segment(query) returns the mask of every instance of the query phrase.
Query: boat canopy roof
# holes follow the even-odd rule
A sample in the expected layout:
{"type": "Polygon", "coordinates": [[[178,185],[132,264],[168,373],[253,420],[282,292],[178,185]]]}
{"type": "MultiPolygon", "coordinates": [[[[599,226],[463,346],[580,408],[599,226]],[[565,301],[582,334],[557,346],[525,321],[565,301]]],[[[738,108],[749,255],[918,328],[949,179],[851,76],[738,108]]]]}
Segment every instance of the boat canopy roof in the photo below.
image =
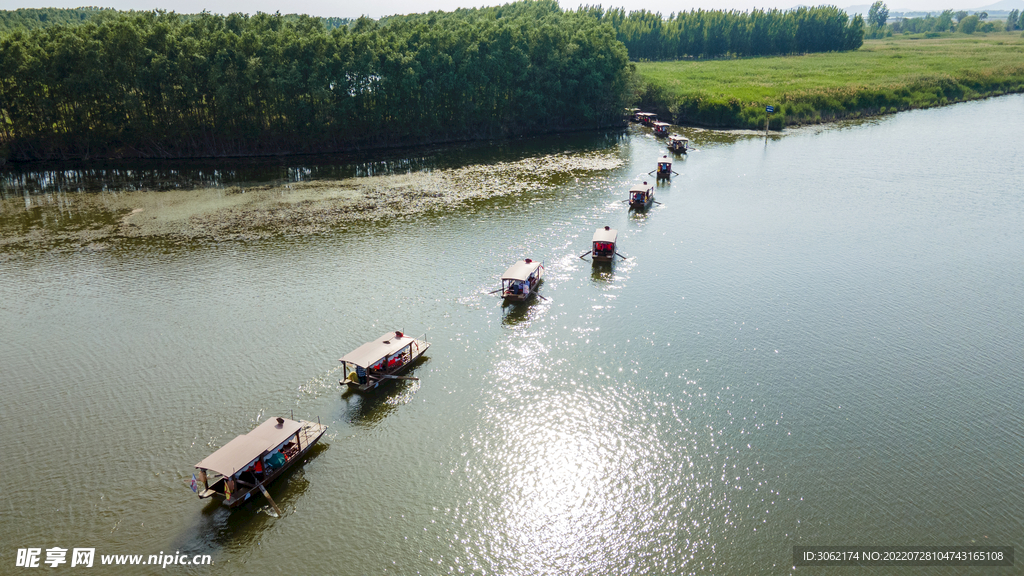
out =
{"type": "Polygon", "coordinates": [[[635,185],[630,189],[630,193],[641,192],[645,192],[653,188],[645,183],[643,184],[639,184],[635,185]]]}
{"type": "Polygon", "coordinates": [[[657,127],[666,127],[670,126],[670,124],[665,122],[657,121],[656,121],[652,123],[652,124],[657,127]]]}
{"type": "Polygon", "coordinates": [[[284,418],[270,418],[255,429],[244,435],[240,435],[194,466],[197,468],[210,470],[225,476],[231,476],[268,451],[273,449],[288,439],[302,428],[302,423],[284,418]]]}
{"type": "Polygon", "coordinates": [[[656,117],[657,115],[656,113],[644,112],[640,112],[636,114],[639,116],[652,117],[656,117]]]}
{"type": "Polygon", "coordinates": [[[598,229],[594,234],[592,242],[605,242],[616,243],[617,231],[606,226],[605,228],[598,229]]]}
{"type": "Polygon", "coordinates": [[[343,356],[339,361],[352,363],[358,366],[368,367],[386,356],[394,354],[412,343],[416,339],[396,331],[390,331],[370,342],[365,343],[353,351],[343,356]]]}
{"type": "Polygon", "coordinates": [[[658,158],[657,162],[660,164],[672,164],[672,159],[667,156],[663,156],[659,158],[658,158]]]}
{"type": "Polygon", "coordinates": [[[673,141],[678,141],[689,142],[688,138],[682,136],[676,135],[672,135],[668,138],[673,141]]]}
{"type": "Polygon", "coordinates": [[[527,259],[515,263],[506,270],[501,279],[504,280],[513,280],[524,281],[541,266],[540,262],[527,259]]]}

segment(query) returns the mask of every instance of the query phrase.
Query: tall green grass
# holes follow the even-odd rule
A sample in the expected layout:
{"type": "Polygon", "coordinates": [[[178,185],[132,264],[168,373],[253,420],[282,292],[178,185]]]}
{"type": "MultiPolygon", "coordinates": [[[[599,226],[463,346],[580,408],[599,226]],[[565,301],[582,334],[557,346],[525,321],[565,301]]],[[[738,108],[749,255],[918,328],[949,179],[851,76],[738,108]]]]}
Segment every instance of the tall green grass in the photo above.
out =
{"type": "Polygon", "coordinates": [[[671,113],[677,123],[755,129],[764,127],[766,105],[776,106],[770,124],[774,130],[786,125],[814,123],[887,113],[1009,93],[1024,92],[1024,37],[1016,33],[992,33],[984,35],[946,34],[935,39],[917,35],[865,41],[863,48],[850,52],[736,59],[637,63],[637,71],[646,84],[640,105],[663,114],[671,113]]]}

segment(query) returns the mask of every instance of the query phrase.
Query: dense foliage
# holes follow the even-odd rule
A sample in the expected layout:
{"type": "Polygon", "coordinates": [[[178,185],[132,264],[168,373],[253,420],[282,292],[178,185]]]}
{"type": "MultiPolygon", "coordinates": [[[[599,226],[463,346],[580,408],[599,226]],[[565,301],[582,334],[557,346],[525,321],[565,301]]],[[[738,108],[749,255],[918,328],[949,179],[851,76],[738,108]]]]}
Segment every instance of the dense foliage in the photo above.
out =
{"type": "MultiPolygon", "coordinates": [[[[81,7],[79,8],[53,8],[0,10],[0,33],[16,30],[30,30],[47,27],[80,24],[92,19],[97,20],[107,17],[116,17],[120,12],[113,9],[90,7],[81,7]]],[[[320,19],[328,30],[350,25],[353,19],[346,18],[331,17],[320,19]]],[[[288,14],[282,17],[287,21],[293,22],[306,17],[296,14],[288,14]]],[[[186,20],[197,17],[197,15],[179,14],[178,17],[186,20]]]]}
{"type": "Polygon", "coordinates": [[[750,12],[693,10],[674,14],[666,19],[659,14],[643,10],[626,13],[621,8],[603,12],[598,8],[584,9],[612,23],[619,39],[627,46],[631,60],[671,60],[685,58],[715,58],[727,56],[755,56],[857,50],[863,43],[863,19],[859,14],[850,19],[845,13],[832,5],[812,8],[802,7],[786,11],[754,9],[750,12]]]}
{"type": "MultiPolygon", "coordinates": [[[[287,15],[180,15],[162,12],[121,12],[90,8],[71,10],[46,9],[0,12],[11,31],[0,34],[0,158],[21,159],[110,156],[170,157],[304,153],[530,134],[616,124],[624,107],[640,95],[644,106],[662,103],[659,84],[647,84],[634,75],[629,60],[709,59],[857,50],[864,42],[864,21],[832,6],[744,12],[698,10],[670,15],[587,6],[563,12],[555,0],[522,0],[505,6],[354,20],[287,15]]],[[[724,125],[754,125],[757,106],[722,104],[702,91],[667,105],[680,121],[724,125]]]]}
{"type": "Polygon", "coordinates": [[[0,32],[16,30],[30,30],[47,27],[79,24],[103,14],[116,14],[116,10],[91,7],[81,7],[83,8],[65,9],[54,8],[32,9],[0,10],[0,32]]]}
{"type": "Polygon", "coordinates": [[[0,156],[18,159],[107,155],[168,157],[312,152],[351,148],[534,133],[607,124],[621,117],[629,74],[627,52],[608,25],[584,13],[563,12],[554,0],[520,2],[495,8],[428,14],[396,19],[382,25],[368,18],[328,31],[321,19],[302,17],[289,21],[278,15],[198,15],[188,18],[166,13],[132,12],[80,24],[13,32],[0,37],[0,143],[6,148],[0,156]]]}

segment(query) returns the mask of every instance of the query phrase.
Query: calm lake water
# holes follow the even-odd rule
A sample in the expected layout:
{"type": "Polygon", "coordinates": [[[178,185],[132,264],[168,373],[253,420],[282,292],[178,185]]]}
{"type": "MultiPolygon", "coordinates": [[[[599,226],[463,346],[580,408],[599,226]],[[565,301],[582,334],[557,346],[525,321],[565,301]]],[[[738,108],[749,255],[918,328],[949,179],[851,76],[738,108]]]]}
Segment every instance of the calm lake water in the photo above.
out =
{"type": "MultiPolygon", "coordinates": [[[[797,129],[778,139],[691,132],[699,150],[675,165],[681,175],[657,188],[657,205],[645,215],[626,212],[624,194],[664,151],[664,142],[641,130],[417,159],[408,169],[559,150],[606,149],[624,160],[620,169],[552,181],[546,190],[468,204],[454,211],[353,226],[319,237],[188,245],[128,242],[102,252],[46,252],[0,261],[0,427],[6,458],[0,514],[0,573],[14,573],[18,548],[95,547],[97,555],[210,554],[214,566],[165,568],[167,574],[647,574],[864,573],[864,568],[793,568],[795,545],[1004,545],[1024,553],[1024,96],[1019,95],[891,116],[855,125],[797,129]],[[331,425],[310,460],[270,489],[284,516],[274,519],[262,501],[234,511],[197,499],[188,486],[195,462],[269,416],[292,414],[331,425]],[[375,398],[341,396],[338,357],[393,328],[426,337],[433,345],[411,382],[375,398]],[[524,256],[545,262],[544,300],[507,308],[490,292],[509,263],[524,256]],[[580,259],[596,227],[617,227],[624,260],[602,269],[580,259]]],[[[901,568],[906,574],[1012,574],[1020,568],[901,568]]],[[[350,167],[293,169],[309,176],[358,173],[350,167]]],[[[154,568],[95,567],[89,573],[154,573],[154,568]]]]}

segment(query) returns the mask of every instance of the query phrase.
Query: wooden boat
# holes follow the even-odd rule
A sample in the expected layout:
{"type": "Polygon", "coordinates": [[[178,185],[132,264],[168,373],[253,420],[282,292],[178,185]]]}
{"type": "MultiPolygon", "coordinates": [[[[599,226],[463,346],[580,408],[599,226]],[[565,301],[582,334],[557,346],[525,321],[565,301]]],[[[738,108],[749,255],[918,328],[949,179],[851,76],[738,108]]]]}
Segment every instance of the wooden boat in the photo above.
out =
{"type": "Polygon", "coordinates": [[[593,236],[592,243],[592,250],[591,254],[593,262],[609,262],[613,260],[616,253],[617,231],[607,226],[596,230],[593,236]]]}
{"type": "Polygon", "coordinates": [[[503,298],[506,302],[521,302],[526,300],[535,293],[542,278],[544,268],[541,263],[528,258],[514,264],[508,268],[501,278],[501,286],[500,290],[503,298]]]}
{"type": "Polygon", "coordinates": [[[650,207],[654,201],[654,186],[644,182],[642,184],[633,186],[629,192],[628,204],[631,209],[644,210],[650,207]]]}
{"type": "Polygon", "coordinates": [[[299,421],[279,417],[268,419],[247,434],[240,435],[197,464],[198,478],[194,477],[193,489],[197,491],[200,499],[216,497],[223,499],[223,504],[231,508],[238,506],[262,492],[276,509],[265,488],[302,458],[323,435],[328,427],[317,422],[299,421]],[[218,476],[211,485],[211,474],[218,476]],[[199,482],[204,489],[198,490],[199,482]]]}
{"type": "Polygon", "coordinates": [[[353,390],[363,392],[377,388],[384,380],[410,379],[415,380],[417,378],[397,376],[420,358],[430,345],[426,340],[409,337],[400,331],[390,331],[370,342],[365,343],[340,359],[345,377],[339,384],[348,386],[353,390]]]}
{"type": "Polygon", "coordinates": [[[667,155],[663,155],[657,162],[656,175],[658,179],[670,179],[673,172],[672,167],[673,161],[667,155]]]}
{"type": "Polygon", "coordinates": [[[686,153],[690,148],[688,138],[677,135],[670,135],[668,142],[668,148],[672,151],[678,153],[686,153]]]}
{"type": "Polygon", "coordinates": [[[646,125],[650,125],[657,121],[657,114],[653,113],[645,112],[637,112],[635,115],[635,121],[646,125]]]}
{"type": "Polygon", "coordinates": [[[655,136],[663,137],[668,136],[670,124],[656,121],[651,123],[655,136]]]}

